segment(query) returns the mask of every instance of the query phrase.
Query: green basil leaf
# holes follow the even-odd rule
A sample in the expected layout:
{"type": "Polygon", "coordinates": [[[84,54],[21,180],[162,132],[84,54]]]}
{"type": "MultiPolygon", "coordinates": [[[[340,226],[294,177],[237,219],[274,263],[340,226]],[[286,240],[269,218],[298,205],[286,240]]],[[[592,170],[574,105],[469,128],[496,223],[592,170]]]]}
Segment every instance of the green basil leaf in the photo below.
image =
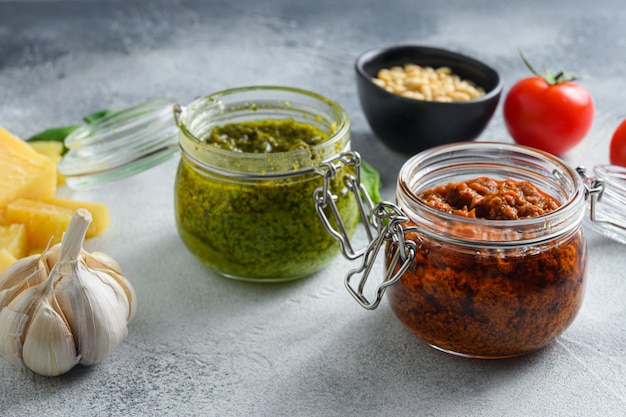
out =
{"type": "MultiPolygon", "coordinates": [[[[73,125],[69,126],[50,128],[36,134],[26,139],[27,142],[38,141],[54,141],[64,143],[66,137],[82,126],[80,125],[73,125]]],[[[115,111],[105,109],[91,114],[84,117],[83,121],[88,124],[92,124],[117,112],[115,111]]],[[[64,154],[69,150],[64,147],[63,154],[64,154]]]]}
{"type": "Polygon", "coordinates": [[[375,204],[379,203],[382,200],[380,194],[380,190],[382,186],[382,183],[379,172],[370,164],[363,160],[361,160],[361,181],[373,202],[375,204]]]}
{"type": "Polygon", "coordinates": [[[117,111],[110,110],[106,109],[105,109],[93,113],[84,117],[83,120],[88,124],[92,124],[102,119],[117,113],[117,111]]]}
{"type": "Polygon", "coordinates": [[[50,141],[63,142],[66,137],[71,133],[80,127],[80,125],[71,125],[73,126],[68,126],[52,128],[47,129],[30,137],[26,140],[27,142],[38,141],[50,141]]]}

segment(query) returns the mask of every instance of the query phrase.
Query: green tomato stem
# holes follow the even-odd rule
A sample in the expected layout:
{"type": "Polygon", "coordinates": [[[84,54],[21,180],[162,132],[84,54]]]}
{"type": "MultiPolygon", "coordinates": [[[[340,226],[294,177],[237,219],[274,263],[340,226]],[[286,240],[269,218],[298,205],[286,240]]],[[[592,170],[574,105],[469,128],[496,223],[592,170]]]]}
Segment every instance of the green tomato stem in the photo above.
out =
{"type": "Polygon", "coordinates": [[[535,75],[540,77],[544,79],[549,85],[556,85],[561,83],[575,81],[577,79],[574,73],[566,73],[563,71],[561,71],[556,74],[550,69],[546,69],[546,74],[541,74],[533,68],[533,67],[525,57],[520,50],[520,56],[528,69],[535,75]]]}

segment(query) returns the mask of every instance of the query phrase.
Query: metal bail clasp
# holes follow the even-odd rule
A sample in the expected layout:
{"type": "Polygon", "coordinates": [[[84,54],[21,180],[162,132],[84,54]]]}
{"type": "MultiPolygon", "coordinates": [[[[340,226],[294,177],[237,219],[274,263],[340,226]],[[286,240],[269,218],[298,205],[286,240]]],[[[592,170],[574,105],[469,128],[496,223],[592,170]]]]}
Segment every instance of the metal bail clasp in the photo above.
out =
{"type": "Polygon", "coordinates": [[[416,253],[416,244],[411,241],[405,241],[404,236],[405,230],[402,224],[409,220],[398,207],[390,203],[382,202],[374,207],[370,197],[360,180],[360,155],[355,152],[345,152],[336,158],[320,165],[320,174],[324,176],[324,185],[315,190],[313,197],[315,201],[317,213],[328,232],[339,242],[342,254],[349,260],[354,260],[363,256],[361,267],[352,270],[345,276],[345,285],[350,293],[363,308],[374,309],[378,306],[387,287],[395,283],[407,269],[416,253]],[[334,195],[329,188],[330,181],[342,166],[353,166],[355,170],[355,176],[347,175],[345,181],[346,190],[342,191],[342,196],[351,191],[355,194],[362,221],[366,231],[369,244],[364,248],[355,250],[346,231],[335,202],[340,196],[334,195]],[[367,280],[382,248],[388,246],[392,252],[391,259],[389,263],[382,283],[378,285],[375,291],[375,298],[371,301],[364,293],[367,280]],[[330,220],[326,213],[328,207],[338,229],[333,228],[330,220]],[[361,275],[356,286],[351,282],[354,277],[361,275]],[[401,267],[394,273],[399,261],[403,261],[401,267]]]}
{"type": "Polygon", "coordinates": [[[378,229],[377,219],[372,215],[373,203],[369,195],[361,183],[360,176],[361,157],[357,152],[348,151],[331,160],[320,164],[319,173],[324,176],[323,186],[316,189],[313,196],[318,215],[329,233],[339,242],[342,253],[346,258],[352,260],[362,256],[365,249],[355,250],[352,245],[336,204],[336,200],[350,191],[355,195],[361,218],[369,240],[373,239],[372,231],[378,229]],[[343,166],[351,166],[355,168],[355,175],[345,175],[345,187],[340,196],[334,195],[330,189],[330,181],[343,166]],[[337,226],[337,231],[332,225],[325,211],[328,207],[337,226]]]}
{"type": "Polygon", "coordinates": [[[345,278],[345,285],[350,293],[362,307],[371,310],[377,308],[387,287],[397,282],[407,269],[416,254],[417,245],[412,241],[405,241],[404,236],[405,230],[402,224],[408,220],[395,205],[383,202],[377,205],[374,211],[376,217],[386,224],[378,233],[375,239],[371,241],[366,249],[361,266],[350,271],[345,278]],[[391,254],[383,281],[375,288],[375,299],[369,300],[365,295],[365,285],[380,251],[382,247],[390,244],[391,254]],[[360,274],[361,276],[356,287],[351,283],[351,279],[360,274]],[[397,265],[402,260],[402,265],[396,270],[397,265]]]}
{"type": "Polygon", "coordinates": [[[597,179],[593,179],[587,176],[585,167],[580,166],[576,168],[576,171],[582,179],[585,187],[585,191],[586,197],[590,197],[590,219],[593,221],[601,221],[596,218],[596,204],[601,200],[604,190],[605,185],[603,180],[597,179]]]}

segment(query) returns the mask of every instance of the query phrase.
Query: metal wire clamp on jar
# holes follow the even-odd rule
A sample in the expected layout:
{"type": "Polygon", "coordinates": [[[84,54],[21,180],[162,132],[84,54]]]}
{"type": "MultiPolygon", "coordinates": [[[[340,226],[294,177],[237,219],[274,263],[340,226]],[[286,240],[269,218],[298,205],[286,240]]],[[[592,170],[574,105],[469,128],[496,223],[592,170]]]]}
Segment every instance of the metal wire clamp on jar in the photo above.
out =
{"type": "Polygon", "coordinates": [[[344,219],[342,231],[352,236],[359,218],[355,195],[344,196],[347,190],[344,184],[351,181],[353,169],[342,165],[331,178],[324,179],[320,164],[329,164],[350,154],[349,118],[339,105],[315,93],[286,87],[259,86],[239,88],[220,92],[195,100],[177,112],[181,158],[175,184],[175,213],[179,234],[190,251],[210,267],[226,277],[259,282],[273,282],[297,279],[317,272],[339,253],[334,240],[317,220],[311,197],[314,190],[323,184],[343,197],[334,208],[344,219]],[[312,125],[329,134],[329,138],[317,145],[284,152],[268,153],[238,152],[208,144],[204,139],[215,126],[252,121],[287,119],[312,125]]]}
{"type": "MultiPolygon", "coordinates": [[[[372,238],[366,248],[355,251],[346,236],[335,230],[328,230],[341,244],[344,255],[349,259],[361,258],[361,265],[348,273],[345,279],[346,288],[363,308],[376,309],[386,290],[389,303],[396,316],[408,329],[437,349],[467,357],[497,358],[516,356],[540,349],[562,333],[574,320],[583,300],[586,275],[587,252],[582,225],[587,200],[598,201],[602,188],[599,183],[569,168],[556,157],[530,148],[499,143],[463,143],[433,148],[414,156],[401,168],[396,193],[396,204],[385,202],[370,207],[363,219],[372,238]],[[432,187],[483,176],[498,179],[511,178],[532,183],[561,203],[559,208],[545,215],[523,220],[484,220],[470,219],[431,208],[417,197],[420,192],[432,187]],[[384,247],[386,270],[382,281],[372,291],[367,281],[377,257],[384,247]]],[[[620,227],[616,222],[604,219],[614,231],[620,227]]],[[[325,225],[329,220],[320,215],[325,225]]]]}

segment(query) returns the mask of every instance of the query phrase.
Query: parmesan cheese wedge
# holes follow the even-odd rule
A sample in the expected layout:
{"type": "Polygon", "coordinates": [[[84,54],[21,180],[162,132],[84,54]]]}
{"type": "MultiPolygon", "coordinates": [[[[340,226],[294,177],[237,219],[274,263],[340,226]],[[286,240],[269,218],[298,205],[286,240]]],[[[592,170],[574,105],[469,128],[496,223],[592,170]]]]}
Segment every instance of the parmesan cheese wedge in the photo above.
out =
{"type": "Polygon", "coordinates": [[[20,198],[33,198],[37,199],[51,197],[55,195],[57,182],[57,171],[56,164],[45,156],[37,152],[28,144],[0,126],[0,185],[0,208],[5,207],[11,202],[20,198]]]}

